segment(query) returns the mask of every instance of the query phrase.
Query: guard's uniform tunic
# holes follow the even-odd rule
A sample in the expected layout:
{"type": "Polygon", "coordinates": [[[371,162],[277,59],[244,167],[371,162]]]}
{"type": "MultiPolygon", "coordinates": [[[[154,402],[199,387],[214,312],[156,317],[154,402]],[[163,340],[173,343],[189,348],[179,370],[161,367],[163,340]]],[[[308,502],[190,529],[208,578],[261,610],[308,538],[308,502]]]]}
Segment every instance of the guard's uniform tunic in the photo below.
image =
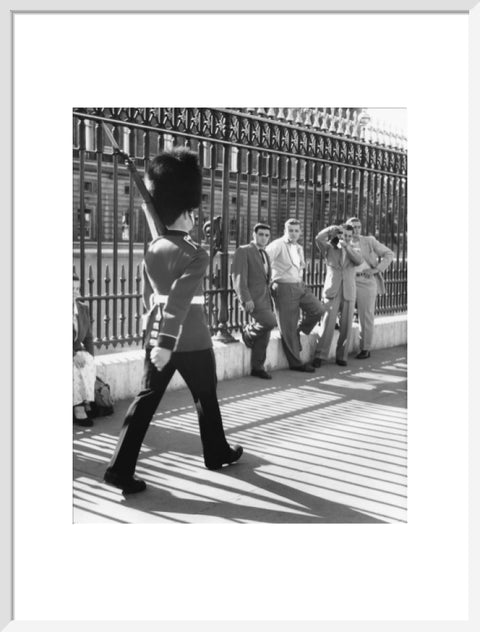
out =
{"type": "Polygon", "coordinates": [[[216,393],[216,378],[215,361],[210,333],[205,316],[202,283],[209,260],[208,254],[183,231],[166,230],[165,234],[151,243],[144,259],[144,270],[147,280],[143,300],[152,305],[148,316],[145,335],[145,360],[141,391],[129,407],[116,448],[108,469],[122,477],[133,476],[139,452],[150,422],[175,371],[179,371],[193,395],[198,415],[205,465],[218,463],[228,458],[231,450],[226,440],[216,393]],[[173,351],[170,360],[159,372],[150,360],[150,352],[155,345],[173,351]]]}

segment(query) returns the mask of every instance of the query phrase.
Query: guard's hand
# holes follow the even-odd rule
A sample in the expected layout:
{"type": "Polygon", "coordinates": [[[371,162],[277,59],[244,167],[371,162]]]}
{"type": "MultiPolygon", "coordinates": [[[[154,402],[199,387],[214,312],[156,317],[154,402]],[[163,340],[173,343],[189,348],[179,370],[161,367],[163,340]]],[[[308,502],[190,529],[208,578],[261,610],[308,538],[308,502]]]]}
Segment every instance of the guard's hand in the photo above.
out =
{"type": "Polygon", "coordinates": [[[248,313],[252,313],[254,309],[254,302],[253,300],[249,300],[245,302],[245,311],[248,313]]]}
{"type": "Polygon", "coordinates": [[[156,368],[159,372],[169,361],[171,357],[172,353],[170,350],[164,348],[158,347],[154,347],[151,351],[150,355],[150,359],[156,368]]]}

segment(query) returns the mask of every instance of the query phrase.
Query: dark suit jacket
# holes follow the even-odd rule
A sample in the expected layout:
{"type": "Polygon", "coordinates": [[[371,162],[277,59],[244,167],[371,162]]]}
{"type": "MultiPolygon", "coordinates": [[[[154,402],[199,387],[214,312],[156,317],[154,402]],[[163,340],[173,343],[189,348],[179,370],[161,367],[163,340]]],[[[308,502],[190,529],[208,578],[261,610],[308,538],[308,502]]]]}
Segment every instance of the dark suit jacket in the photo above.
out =
{"type": "Polygon", "coordinates": [[[271,309],[270,291],[269,288],[271,277],[271,264],[267,253],[265,253],[268,265],[268,273],[266,274],[261,254],[255,244],[251,243],[240,247],[235,251],[232,262],[232,279],[234,289],[239,299],[243,305],[250,300],[254,302],[256,310],[263,309],[271,309]]]}
{"type": "Polygon", "coordinates": [[[93,355],[94,355],[93,339],[89,310],[87,305],[77,300],[78,318],[78,328],[76,338],[74,330],[73,343],[73,352],[80,351],[86,351],[93,355]]]}

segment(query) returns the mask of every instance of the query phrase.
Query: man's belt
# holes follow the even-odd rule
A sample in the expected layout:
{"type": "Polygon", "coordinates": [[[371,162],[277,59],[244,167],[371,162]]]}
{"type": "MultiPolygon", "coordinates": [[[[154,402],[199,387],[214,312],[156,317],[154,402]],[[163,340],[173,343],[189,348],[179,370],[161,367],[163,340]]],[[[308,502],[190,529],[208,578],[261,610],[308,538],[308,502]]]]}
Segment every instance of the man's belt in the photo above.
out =
{"type": "Polygon", "coordinates": [[[371,273],[361,272],[357,272],[356,275],[358,278],[359,276],[366,277],[372,277],[372,275],[371,273]]]}
{"type": "MultiPolygon", "coordinates": [[[[152,302],[156,305],[165,305],[167,302],[169,297],[168,295],[154,294],[152,297],[152,302]]],[[[195,304],[204,305],[205,301],[204,296],[194,296],[191,300],[191,304],[195,304]]]]}
{"type": "Polygon", "coordinates": [[[287,280],[279,278],[272,281],[272,283],[276,283],[284,285],[303,285],[305,281],[301,280],[296,281],[292,280],[287,280]]]}

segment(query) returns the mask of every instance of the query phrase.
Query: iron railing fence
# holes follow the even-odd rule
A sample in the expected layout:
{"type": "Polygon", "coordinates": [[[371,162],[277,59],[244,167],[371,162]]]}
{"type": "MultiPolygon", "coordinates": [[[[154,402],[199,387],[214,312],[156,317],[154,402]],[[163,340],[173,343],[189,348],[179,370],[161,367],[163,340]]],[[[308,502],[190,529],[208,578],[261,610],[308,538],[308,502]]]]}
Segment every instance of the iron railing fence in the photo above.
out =
{"type": "Polygon", "coordinates": [[[223,340],[229,340],[231,332],[241,328],[246,320],[232,289],[230,270],[231,257],[236,247],[250,240],[253,226],[257,221],[267,221],[272,227],[272,240],[282,234],[284,221],[289,217],[297,217],[303,226],[303,242],[307,259],[306,282],[319,297],[323,283],[323,262],[314,245],[314,236],[325,226],[357,215],[362,221],[365,234],[372,234],[395,251],[395,259],[385,276],[387,294],[379,298],[376,314],[391,314],[407,311],[407,152],[402,138],[370,130],[369,138],[355,118],[343,118],[331,110],[318,111],[314,123],[280,116],[283,108],[276,109],[276,116],[258,115],[236,110],[197,108],[89,108],[73,110],[73,213],[74,267],[81,280],[81,291],[91,310],[97,348],[126,347],[139,344],[142,335],[141,262],[150,237],[141,207],[142,201],[134,185],[131,175],[118,154],[114,153],[102,126],[105,122],[112,131],[117,142],[143,172],[155,154],[164,149],[184,145],[198,152],[204,175],[203,195],[195,236],[210,252],[210,268],[204,283],[207,315],[212,334],[223,340]],[[213,222],[216,217],[222,217],[221,251],[215,255],[214,231],[206,241],[201,228],[206,220],[213,222]]]}

